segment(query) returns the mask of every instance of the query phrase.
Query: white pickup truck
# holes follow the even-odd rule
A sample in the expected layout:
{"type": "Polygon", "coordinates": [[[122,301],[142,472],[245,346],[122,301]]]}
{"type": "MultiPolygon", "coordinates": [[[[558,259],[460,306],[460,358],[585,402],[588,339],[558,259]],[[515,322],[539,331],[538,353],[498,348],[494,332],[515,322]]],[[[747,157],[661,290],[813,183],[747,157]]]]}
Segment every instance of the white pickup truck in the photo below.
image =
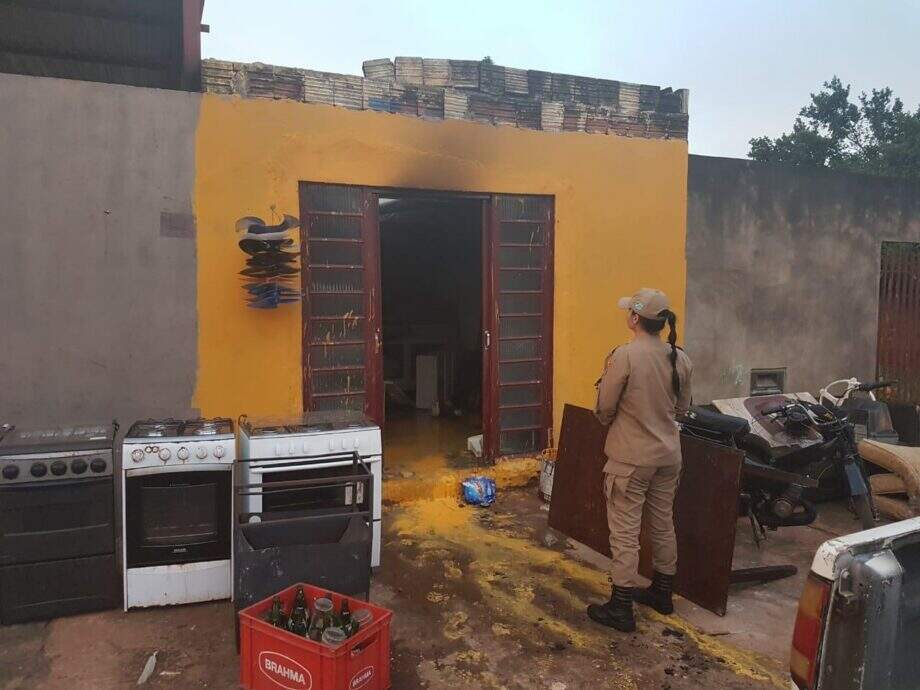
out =
{"type": "Polygon", "coordinates": [[[917,690],[920,686],[920,518],[913,518],[827,541],[817,551],[800,600],[793,638],[790,665],[793,690],[917,690]]]}

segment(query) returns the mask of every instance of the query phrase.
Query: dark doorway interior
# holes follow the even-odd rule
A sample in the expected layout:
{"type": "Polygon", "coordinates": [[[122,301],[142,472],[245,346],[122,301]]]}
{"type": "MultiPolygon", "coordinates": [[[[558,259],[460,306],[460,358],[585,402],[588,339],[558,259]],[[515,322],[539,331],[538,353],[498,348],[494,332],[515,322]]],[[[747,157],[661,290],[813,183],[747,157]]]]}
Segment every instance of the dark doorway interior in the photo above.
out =
{"type": "Polygon", "coordinates": [[[463,466],[475,459],[467,451],[467,439],[482,433],[482,200],[459,198],[382,197],[379,203],[381,260],[383,368],[386,396],[386,421],[383,435],[391,468],[421,473],[444,465],[463,466]]]}

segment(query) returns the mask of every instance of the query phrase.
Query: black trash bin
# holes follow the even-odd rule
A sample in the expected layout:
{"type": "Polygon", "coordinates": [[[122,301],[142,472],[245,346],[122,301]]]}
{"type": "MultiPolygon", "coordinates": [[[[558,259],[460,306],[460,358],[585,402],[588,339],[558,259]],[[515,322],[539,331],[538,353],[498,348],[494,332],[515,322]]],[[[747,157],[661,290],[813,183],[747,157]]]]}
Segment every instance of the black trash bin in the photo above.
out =
{"type": "Polygon", "coordinates": [[[296,583],[303,582],[341,594],[368,598],[371,578],[373,481],[371,471],[365,463],[356,459],[349,474],[336,473],[325,476],[319,469],[308,479],[276,482],[270,486],[248,485],[236,487],[233,565],[235,613],[296,583]],[[286,492],[292,495],[301,495],[312,490],[321,491],[332,487],[349,488],[340,493],[351,501],[334,507],[254,513],[243,510],[243,498],[256,492],[264,496],[286,492]]]}

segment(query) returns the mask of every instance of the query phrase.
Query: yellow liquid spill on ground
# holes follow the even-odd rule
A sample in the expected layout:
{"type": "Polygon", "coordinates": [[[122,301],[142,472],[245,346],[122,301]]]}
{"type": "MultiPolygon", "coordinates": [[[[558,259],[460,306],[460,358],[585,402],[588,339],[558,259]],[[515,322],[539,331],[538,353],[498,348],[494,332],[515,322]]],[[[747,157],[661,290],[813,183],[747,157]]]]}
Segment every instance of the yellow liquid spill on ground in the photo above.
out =
{"type": "Polygon", "coordinates": [[[434,417],[428,412],[400,411],[388,414],[383,432],[385,471],[391,476],[405,473],[421,477],[431,476],[441,471],[461,466],[473,467],[482,463],[467,452],[467,438],[481,433],[479,419],[471,416],[457,417],[434,417]]]}
{"type": "MultiPolygon", "coordinates": [[[[470,561],[462,575],[481,589],[482,597],[500,618],[520,623],[514,627],[528,630],[534,628],[569,640],[572,646],[606,654],[606,638],[592,630],[588,624],[577,627],[541,607],[534,593],[541,590],[581,611],[589,603],[566,584],[576,583],[599,598],[608,596],[609,586],[606,574],[563,553],[538,546],[531,539],[517,535],[502,526],[514,516],[490,513],[491,527],[481,524],[474,509],[461,507],[456,500],[447,498],[414,502],[403,506],[393,517],[392,529],[404,542],[416,545],[433,560],[444,563],[445,570],[455,579],[460,568],[455,562],[444,561],[445,547],[459,548],[469,553],[470,561]]],[[[722,660],[737,675],[785,688],[789,685],[768,663],[757,655],[734,647],[702,633],[677,616],[664,617],[642,610],[637,621],[641,632],[650,622],[662,623],[683,633],[695,642],[701,651],[713,658],[722,660]]],[[[614,662],[610,687],[633,689],[638,687],[624,664],[614,662]]],[[[446,620],[445,634],[461,636],[466,621],[454,615],[446,620]]]]}

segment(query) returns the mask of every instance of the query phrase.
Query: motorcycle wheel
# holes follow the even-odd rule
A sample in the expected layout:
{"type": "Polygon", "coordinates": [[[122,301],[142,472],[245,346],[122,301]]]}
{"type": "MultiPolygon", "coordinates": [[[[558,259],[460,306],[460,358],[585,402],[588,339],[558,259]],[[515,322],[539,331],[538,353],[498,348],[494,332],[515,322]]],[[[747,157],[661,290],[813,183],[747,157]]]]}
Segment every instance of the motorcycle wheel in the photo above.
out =
{"type": "Polygon", "coordinates": [[[876,520],[871,498],[868,494],[852,498],[853,507],[861,523],[863,529],[869,529],[876,526],[876,520]]]}

